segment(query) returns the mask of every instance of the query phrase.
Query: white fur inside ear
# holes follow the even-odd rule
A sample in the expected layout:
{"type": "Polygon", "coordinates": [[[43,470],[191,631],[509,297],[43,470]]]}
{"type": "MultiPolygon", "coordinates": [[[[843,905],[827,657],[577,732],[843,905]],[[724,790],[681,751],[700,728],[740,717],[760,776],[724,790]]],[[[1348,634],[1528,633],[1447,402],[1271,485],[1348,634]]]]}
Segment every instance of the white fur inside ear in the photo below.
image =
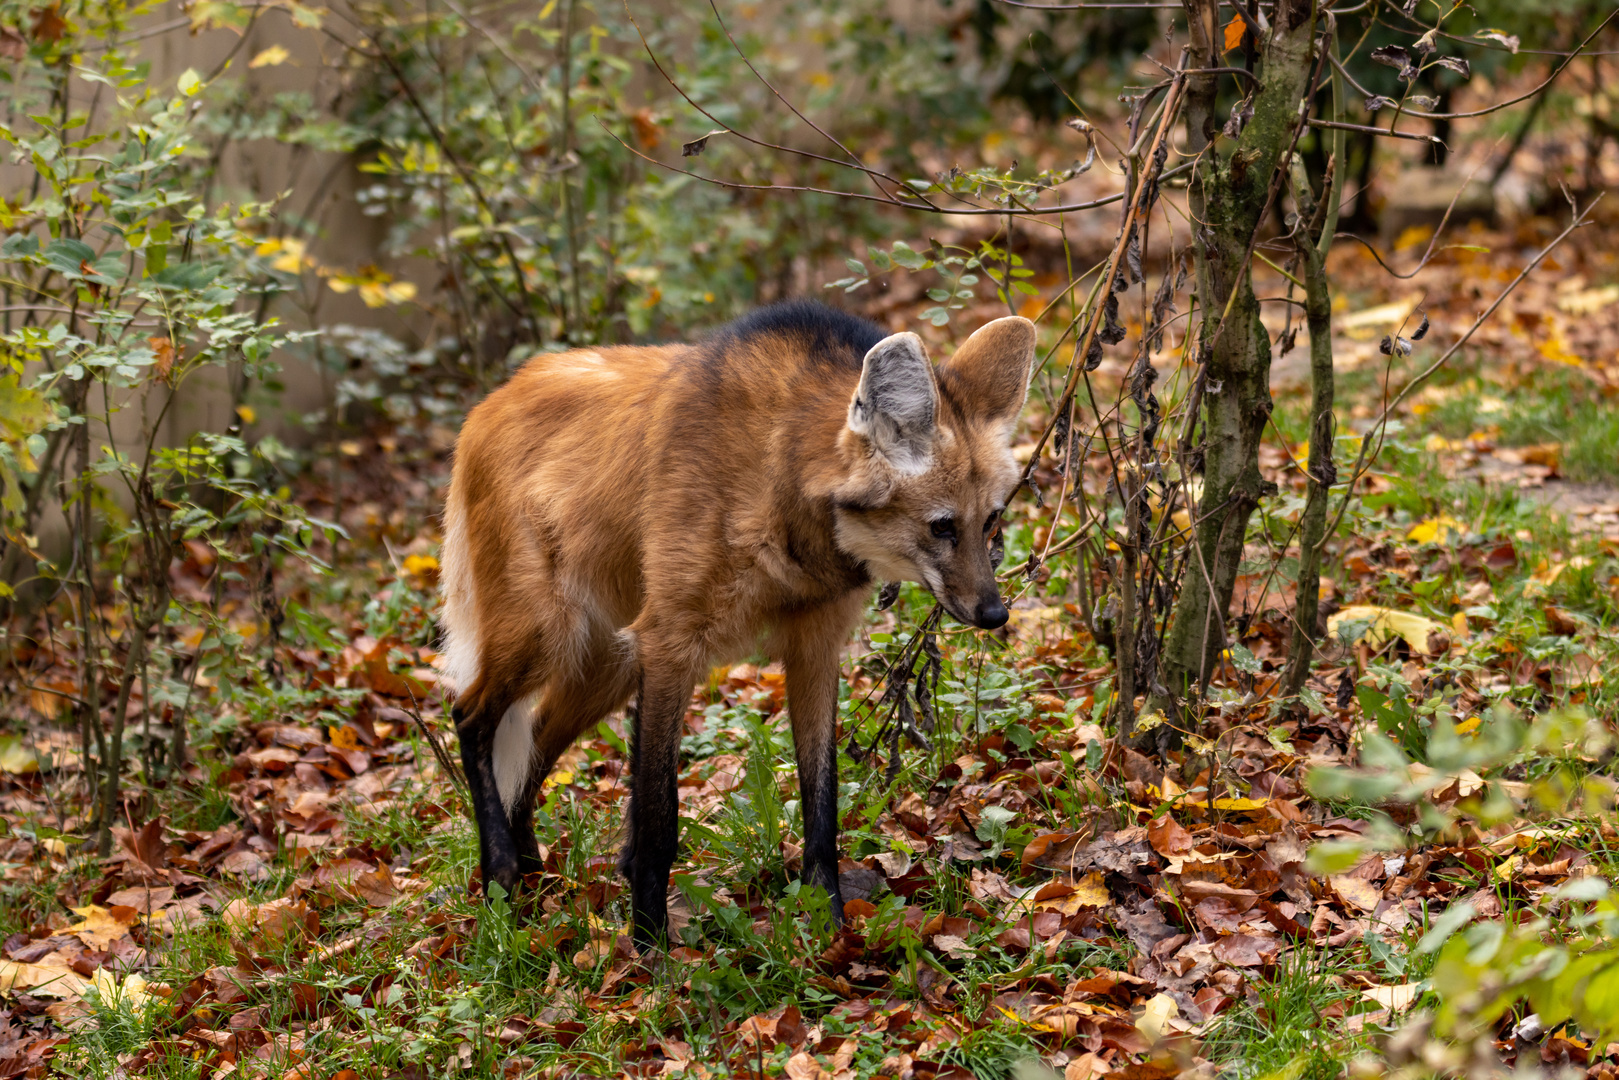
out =
{"type": "Polygon", "coordinates": [[[864,359],[861,380],[848,410],[848,428],[867,439],[875,451],[899,472],[909,474],[921,473],[931,466],[937,404],[937,390],[932,369],[921,340],[914,333],[904,332],[887,337],[873,346],[864,359]]]}

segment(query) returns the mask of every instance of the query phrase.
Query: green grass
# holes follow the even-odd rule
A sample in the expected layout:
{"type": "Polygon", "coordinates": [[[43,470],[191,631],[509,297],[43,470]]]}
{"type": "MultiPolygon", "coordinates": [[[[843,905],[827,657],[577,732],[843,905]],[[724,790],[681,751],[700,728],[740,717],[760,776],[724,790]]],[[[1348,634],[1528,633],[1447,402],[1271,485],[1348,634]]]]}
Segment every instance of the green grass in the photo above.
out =
{"type": "Polygon", "coordinates": [[[1420,421],[1421,427],[1458,440],[1476,431],[1496,429],[1498,445],[1513,447],[1550,443],[1562,444],[1561,473],[1566,480],[1581,482],[1619,482],[1619,411],[1597,383],[1577,371],[1546,363],[1536,370],[1533,384],[1510,387],[1499,386],[1478,362],[1458,367],[1439,383],[1438,404],[1420,421]]]}
{"type": "Polygon", "coordinates": [[[1334,965],[1324,953],[1315,954],[1305,948],[1290,951],[1269,978],[1252,981],[1257,1003],[1240,1000],[1217,1019],[1203,1039],[1203,1053],[1232,1080],[1267,1076],[1298,1060],[1303,1064],[1302,1076],[1327,1080],[1338,1075],[1342,1065],[1355,1054],[1354,1040],[1336,1039],[1330,1048],[1323,1046],[1322,1034],[1328,1027],[1322,1012],[1338,1002],[1350,1003],[1352,995],[1335,976],[1334,965]]]}

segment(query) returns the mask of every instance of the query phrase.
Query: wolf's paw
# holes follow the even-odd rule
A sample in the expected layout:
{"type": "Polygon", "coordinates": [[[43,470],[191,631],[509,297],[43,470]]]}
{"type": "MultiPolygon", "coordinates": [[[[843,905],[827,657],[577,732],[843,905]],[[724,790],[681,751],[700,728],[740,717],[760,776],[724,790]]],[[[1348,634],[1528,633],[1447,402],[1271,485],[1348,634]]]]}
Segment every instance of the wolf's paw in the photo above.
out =
{"type": "Polygon", "coordinates": [[[518,860],[513,858],[499,862],[486,867],[483,879],[485,897],[492,897],[492,887],[499,886],[502,890],[505,898],[510,899],[515,895],[522,873],[518,860]]]}

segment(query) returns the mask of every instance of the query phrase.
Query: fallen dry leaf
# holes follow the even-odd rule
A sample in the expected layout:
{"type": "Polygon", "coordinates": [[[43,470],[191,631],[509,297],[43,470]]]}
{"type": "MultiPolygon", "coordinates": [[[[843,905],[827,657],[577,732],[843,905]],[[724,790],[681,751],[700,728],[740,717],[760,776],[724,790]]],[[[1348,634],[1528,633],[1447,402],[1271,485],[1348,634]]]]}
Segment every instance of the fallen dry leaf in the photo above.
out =
{"type": "Polygon", "coordinates": [[[1435,655],[1449,646],[1451,627],[1417,614],[1373,605],[1355,605],[1344,608],[1328,619],[1328,633],[1339,637],[1341,629],[1345,631],[1352,625],[1360,623],[1367,624],[1358,637],[1369,639],[1374,646],[1384,643],[1393,635],[1402,638],[1414,652],[1426,655],[1435,655]]]}
{"type": "Polygon", "coordinates": [[[138,921],[139,913],[134,907],[117,906],[112,908],[92,904],[71,910],[82,917],[81,921],[68,927],[66,932],[75,936],[89,949],[105,950],[120,938],[127,936],[131,925],[138,921]]]}
{"type": "Polygon", "coordinates": [[[1405,984],[1371,987],[1362,991],[1362,997],[1393,1011],[1400,1011],[1409,1007],[1422,992],[1423,983],[1406,983],[1405,984]]]}
{"type": "Polygon", "coordinates": [[[831,1080],[831,1074],[825,1069],[807,1052],[800,1051],[788,1059],[784,1071],[789,1080],[831,1080]]]}
{"type": "Polygon", "coordinates": [[[23,963],[0,959],[0,991],[26,990],[31,996],[70,999],[78,999],[90,983],[64,961],[47,958],[41,963],[23,963]]]}
{"type": "Polygon", "coordinates": [[[1364,879],[1345,874],[1332,876],[1328,879],[1341,898],[1358,909],[1368,913],[1374,912],[1383,899],[1382,890],[1371,882],[1364,879]]]}

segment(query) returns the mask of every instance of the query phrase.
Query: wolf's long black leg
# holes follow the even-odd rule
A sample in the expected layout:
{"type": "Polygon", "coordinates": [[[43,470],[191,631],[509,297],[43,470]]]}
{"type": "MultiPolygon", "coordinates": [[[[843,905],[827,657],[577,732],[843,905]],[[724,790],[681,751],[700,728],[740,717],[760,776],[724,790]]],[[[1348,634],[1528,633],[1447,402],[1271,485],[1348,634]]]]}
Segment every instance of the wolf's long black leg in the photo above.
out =
{"type": "Polygon", "coordinates": [[[838,873],[838,798],[836,721],[838,668],[835,648],[820,642],[805,642],[806,648],[787,659],[786,670],[789,714],[792,722],[804,824],[803,881],[826,891],[834,920],[841,925],[843,910],[838,873]]]}
{"type": "Polygon", "coordinates": [[[533,823],[534,809],[551,766],[551,762],[537,762],[507,817],[509,830],[512,837],[520,875],[525,875],[543,870],[544,861],[533,823]]]}
{"type": "Polygon", "coordinates": [[[678,849],[678,798],[677,785],[680,728],[693,683],[683,670],[676,675],[649,669],[643,675],[636,706],[628,837],[621,859],[621,868],[630,885],[634,922],[634,937],[639,945],[661,944],[667,936],[667,892],[670,871],[678,849]]]}
{"type": "Polygon", "coordinates": [[[518,853],[505,809],[501,804],[494,777],[492,752],[494,736],[502,715],[486,708],[466,713],[459,705],[451,712],[458,729],[463,767],[468,783],[479,837],[482,878],[486,896],[491,884],[498,884],[511,896],[520,876],[518,853]]]}

